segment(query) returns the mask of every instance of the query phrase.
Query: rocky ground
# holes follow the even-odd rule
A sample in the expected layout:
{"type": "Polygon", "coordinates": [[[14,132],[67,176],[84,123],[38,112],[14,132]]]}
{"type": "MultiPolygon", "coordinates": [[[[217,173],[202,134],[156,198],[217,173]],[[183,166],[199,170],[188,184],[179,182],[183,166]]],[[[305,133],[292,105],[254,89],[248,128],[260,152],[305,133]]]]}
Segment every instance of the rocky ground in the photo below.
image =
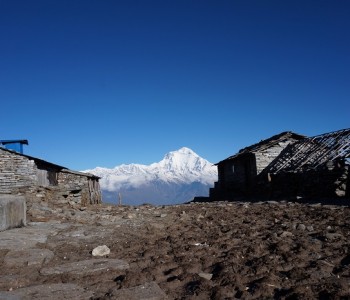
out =
{"type": "Polygon", "coordinates": [[[28,211],[30,221],[27,227],[0,232],[0,299],[177,299],[350,299],[350,207],[341,206],[311,205],[286,202],[232,203],[218,202],[156,207],[149,205],[136,207],[103,205],[93,208],[54,208],[44,203],[33,204],[28,211]],[[95,253],[94,249],[105,244],[105,253],[95,253]]]}

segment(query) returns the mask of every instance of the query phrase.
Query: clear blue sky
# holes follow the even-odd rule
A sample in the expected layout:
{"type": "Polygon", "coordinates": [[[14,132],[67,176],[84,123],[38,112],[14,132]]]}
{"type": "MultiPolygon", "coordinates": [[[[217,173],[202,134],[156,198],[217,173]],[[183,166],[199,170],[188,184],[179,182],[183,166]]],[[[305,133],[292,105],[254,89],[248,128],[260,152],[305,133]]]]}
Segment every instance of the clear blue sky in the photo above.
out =
{"type": "Polygon", "coordinates": [[[1,122],[0,139],[29,139],[29,145],[25,149],[26,153],[76,170],[83,170],[96,167],[112,167],[124,163],[138,163],[147,164],[158,161],[168,152],[187,146],[214,164],[242,148],[278,133],[289,130],[310,136],[350,127],[350,0],[286,0],[282,1],[242,0],[213,1],[197,0],[139,0],[0,0],[0,84],[1,122]]]}

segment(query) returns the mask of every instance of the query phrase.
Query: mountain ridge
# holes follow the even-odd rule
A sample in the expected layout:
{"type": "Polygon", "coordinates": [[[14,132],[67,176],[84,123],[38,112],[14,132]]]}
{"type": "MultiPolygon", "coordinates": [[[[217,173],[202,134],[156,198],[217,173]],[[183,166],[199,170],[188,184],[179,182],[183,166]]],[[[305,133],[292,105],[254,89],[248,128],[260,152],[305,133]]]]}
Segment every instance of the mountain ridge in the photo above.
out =
{"type": "Polygon", "coordinates": [[[84,171],[95,175],[101,177],[100,183],[104,202],[116,202],[117,194],[122,194],[124,204],[138,205],[144,203],[158,204],[162,205],[183,203],[192,199],[196,196],[207,196],[210,188],[217,179],[217,172],[216,168],[213,164],[201,157],[188,147],[183,147],[177,150],[167,153],[161,161],[149,165],[135,164],[122,164],[111,169],[100,167],[84,171]]]}

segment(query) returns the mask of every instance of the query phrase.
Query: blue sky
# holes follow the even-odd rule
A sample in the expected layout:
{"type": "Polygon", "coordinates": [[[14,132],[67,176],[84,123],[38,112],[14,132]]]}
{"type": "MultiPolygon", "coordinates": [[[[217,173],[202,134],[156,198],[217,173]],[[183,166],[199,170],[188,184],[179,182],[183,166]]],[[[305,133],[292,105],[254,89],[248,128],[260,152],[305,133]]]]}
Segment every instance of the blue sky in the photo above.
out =
{"type": "Polygon", "coordinates": [[[346,0],[311,1],[211,0],[142,1],[130,0],[0,0],[0,84],[1,122],[0,139],[29,139],[29,145],[25,149],[25,153],[77,170],[91,169],[97,166],[112,167],[124,163],[137,163],[148,164],[161,160],[165,153],[187,146],[214,164],[242,148],[278,133],[289,130],[310,136],[350,127],[350,2],[346,0]]]}

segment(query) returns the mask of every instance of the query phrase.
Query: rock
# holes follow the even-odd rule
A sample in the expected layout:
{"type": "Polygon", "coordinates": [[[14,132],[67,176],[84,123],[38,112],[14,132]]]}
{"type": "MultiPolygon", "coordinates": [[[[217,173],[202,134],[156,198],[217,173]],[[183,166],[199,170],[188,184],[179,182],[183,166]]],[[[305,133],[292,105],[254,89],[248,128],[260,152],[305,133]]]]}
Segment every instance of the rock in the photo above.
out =
{"type": "Polygon", "coordinates": [[[304,224],[298,224],[296,228],[297,229],[303,231],[307,228],[306,227],[304,224]]]}
{"type": "Polygon", "coordinates": [[[310,225],[306,227],[307,230],[311,232],[314,231],[314,227],[311,225],[310,225]]]}
{"type": "Polygon", "coordinates": [[[26,206],[26,201],[25,197],[21,196],[7,195],[0,195],[0,231],[12,228],[20,227],[26,225],[26,213],[27,209],[26,206]]]}
{"type": "Polygon", "coordinates": [[[112,299],[118,300],[122,300],[126,299],[131,300],[163,300],[168,299],[166,295],[163,290],[159,287],[157,283],[153,282],[149,282],[138,286],[126,289],[122,289],[114,288],[111,292],[113,296],[112,299]]]}
{"type": "Polygon", "coordinates": [[[94,256],[104,256],[110,254],[110,249],[105,245],[101,246],[99,246],[93,249],[92,254],[94,256]]]}
{"type": "Polygon", "coordinates": [[[39,272],[43,275],[65,274],[65,273],[74,275],[78,275],[83,276],[101,272],[103,271],[124,270],[129,268],[129,264],[126,261],[117,259],[90,259],[92,260],[87,260],[75,262],[70,263],[50,268],[44,268],[39,272]]]}
{"type": "Polygon", "coordinates": [[[161,212],[157,211],[154,211],[153,214],[155,217],[160,217],[161,216],[161,212]]]}
{"type": "Polygon", "coordinates": [[[287,231],[283,231],[280,236],[281,237],[292,237],[293,235],[293,233],[287,231]]]}
{"type": "Polygon", "coordinates": [[[344,237],[343,236],[343,235],[339,233],[326,233],[325,236],[327,239],[333,241],[331,240],[336,240],[344,237]]]}
{"type": "Polygon", "coordinates": [[[213,276],[213,274],[209,273],[205,273],[201,272],[203,273],[198,273],[199,276],[207,280],[211,280],[213,276]]]}
{"type": "Polygon", "coordinates": [[[48,284],[33,286],[17,289],[12,291],[4,292],[0,292],[0,299],[13,300],[29,300],[36,299],[45,300],[49,300],[56,299],[54,300],[67,299],[72,299],[81,300],[90,299],[94,294],[90,291],[86,290],[79,286],[75,284],[64,284],[60,283],[58,284],[48,284]]]}
{"type": "Polygon", "coordinates": [[[266,203],[271,204],[275,204],[276,205],[280,203],[278,201],[268,200],[270,201],[266,201],[266,203]]]}
{"type": "Polygon", "coordinates": [[[346,191],[344,190],[337,189],[335,192],[335,194],[339,197],[344,197],[346,195],[346,191]]]}
{"type": "Polygon", "coordinates": [[[201,221],[199,220],[206,218],[201,214],[199,214],[196,219],[197,221],[201,221]]]}
{"type": "Polygon", "coordinates": [[[126,217],[128,219],[135,219],[137,215],[134,213],[128,213],[126,217]]]}

